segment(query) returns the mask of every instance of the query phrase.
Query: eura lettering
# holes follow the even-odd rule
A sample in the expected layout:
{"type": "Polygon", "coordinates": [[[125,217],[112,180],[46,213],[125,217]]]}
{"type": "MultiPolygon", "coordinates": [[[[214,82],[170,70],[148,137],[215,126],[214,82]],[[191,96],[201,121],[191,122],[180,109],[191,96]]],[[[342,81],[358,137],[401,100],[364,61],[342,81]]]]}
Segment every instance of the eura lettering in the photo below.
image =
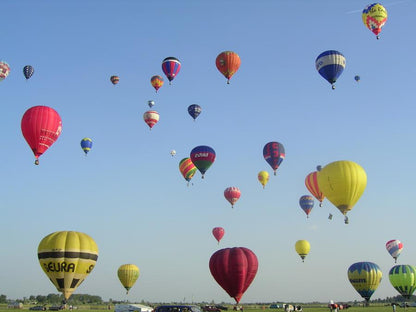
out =
{"type": "Polygon", "coordinates": [[[45,263],[43,264],[46,271],[47,272],[75,272],[76,265],[74,264],[76,263],[66,263],[65,261],[63,262],[53,262],[45,263]]]}
{"type": "Polygon", "coordinates": [[[202,157],[208,157],[209,153],[199,153],[194,155],[195,158],[202,157]]]}

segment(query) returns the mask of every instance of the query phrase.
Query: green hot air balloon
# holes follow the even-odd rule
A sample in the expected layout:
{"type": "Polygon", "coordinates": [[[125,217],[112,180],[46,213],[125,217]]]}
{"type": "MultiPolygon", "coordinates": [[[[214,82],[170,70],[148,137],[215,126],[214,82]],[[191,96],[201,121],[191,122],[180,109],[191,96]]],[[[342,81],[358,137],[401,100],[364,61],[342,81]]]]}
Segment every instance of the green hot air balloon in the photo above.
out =
{"type": "Polygon", "coordinates": [[[371,297],[380,284],[382,277],[382,272],[380,268],[377,264],[370,262],[358,262],[351,265],[348,270],[348,278],[350,282],[354,288],[366,301],[367,306],[371,297]]]}
{"type": "Polygon", "coordinates": [[[389,279],[391,284],[405,299],[409,299],[412,295],[416,288],[416,267],[412,265],[395,265],[390,269],[389,274],[389,279]]]}

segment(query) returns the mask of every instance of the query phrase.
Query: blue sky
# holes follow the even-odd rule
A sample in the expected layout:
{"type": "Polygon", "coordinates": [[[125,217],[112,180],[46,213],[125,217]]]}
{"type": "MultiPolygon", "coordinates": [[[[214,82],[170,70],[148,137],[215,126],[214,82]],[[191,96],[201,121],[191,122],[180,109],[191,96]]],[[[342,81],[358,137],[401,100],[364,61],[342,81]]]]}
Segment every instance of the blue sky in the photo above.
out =
{"type": "Polygon", "coordinates": [[[379,41],[361,22],[361,11],[368,3],[362,0],[196,1],[4,1],[2,23],[3,44],[0,58],[11,65],[11,73],[0,85],[3,112],[0,117],[4,148],[1,163],[0,207],[2,211],[0,243],[3,247],[0,270],[0,293],[12,298],[57,292],[42,271],[37,260],[37,246],[43,237],[55,231],[72,230],[84,232],[93,237],[99,248],[99,258],[93,272],[75,292],[99,295],[104,299],[164,301],[233,301],[213,279],[208,268],[209,257],[218,249],[238,246],[250,248],[259,258],[259,272],[240,302],[362,300],[347,280],[347,268],[356,261],[373,261],[381,267],[384,277],[372,299],[398,295],[388,281],[388,271],[395,263],[384,247],[389,239],[400,239],[405,245],[398,263],[413,264],[416,257],[412,200],[414,189],[414,143],[415,125],[412,15],[416,4],[410,0],[384,2],[389,18],[379,41]],[[368,183],[364,194],[350,213],[350,225],[344,225],[342,214],[325,199],[323,207],[316,204],[308,220],[298,205],[299,197],[308,193],[303,180],[317,166],[344,159],[358,162],[367,172],[368,183]],[[58,111],[63,121],[63,131],[57,142],[41,157],[39,166],[33,165],[33,156],[21,133],[20,120],[26,109],[36,105],[47,105],[58,111]],[[188,188],[178,169],[178,163],[197,145],[210,145],[218,157],[203,179],[198,172],[188,188]],[[314,61],[321,52],[332,49],[340,51],[346,58],[346,68],[336,84],[336,91],[316,72],[314,61]],[[270,141],[280,141],[286,148],[286,159],[264,189],[256,179],[260,170],[272,171],[262,156],[263,146],[270,141]],[[163,74],[160,62],[168,56],[178,57],[182,64],[181,70],[170,86],[167,82],[156,94],[150,83],[150,76],[163,74]],[[240,54],[241,66],[228,85],[215,66],[215,57],[227,49],[240,54]],[[116,275],[117,268],[123,263],[134,263],[142,270],[138,280],[127,297],[116,275]],[[161,119],[150,132],[142,118],[149,100],[155,101],[161,119]],[[238,186],[243,194],[233,210],[223,196],[224,188],[238,186]],[[297,239],[307,239],[311,244],[311,251],[303,264],[293,248],[297,239]],[[84,137],[92,138],[95,146],[85,158],[78,142],[84,137]],[[186,108],[195,103],[202,107],[202,113],[194,123],[186,108]],[[217,226],[225,227],[225,235],[219,246],[210,231],[217,226]],[[33,77],[26,82],[21,69],[30,63],[35,69],[33,77]],[[120,83],[114,87],[109,80],[111,75],[120,75],[120,83]],[[362,76],[359,84],[353,79],[356,74],[362,76]],[[327,219],[329,211],[335,216],[331,222],[327,219]],[[169,154],[173,148],[177,153],[174,158],[169,154]]]}

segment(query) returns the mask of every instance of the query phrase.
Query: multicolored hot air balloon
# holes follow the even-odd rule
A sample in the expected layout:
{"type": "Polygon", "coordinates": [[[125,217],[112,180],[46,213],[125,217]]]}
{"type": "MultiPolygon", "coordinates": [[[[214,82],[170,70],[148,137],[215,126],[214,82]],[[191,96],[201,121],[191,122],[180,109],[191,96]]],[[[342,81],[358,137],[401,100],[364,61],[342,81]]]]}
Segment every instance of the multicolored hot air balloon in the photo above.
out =
{"type": "Polygon", "coordinates": [[[91,139],[86,137],[82,139],[80,144],[83,151],[84,151],[84,152],[86,156],[91,149],[93,144],[93,143],[91,139]]]}
{"type": "Polygon", "coordinates": [[[30,65],[27,65],[23,67],[23,73],[27,81],[32,76],[34,72],[34,68],[30,65]]]}
{"type": "Polygon", "coordinates": [[[305,184],[310,193],[320,202],[319,206],[322,207],[322,203],[325,197],[319,188],[317,177],[318,172],[316,171],[307,175],[305,179],[305,184]]]}
{"type": "Polygon", "coordinates": [[[215,238],[218,242],[218,245],[220,241],[223,237],[225,233],[225,232],[224,228],[220,227],[214,227],[212,231],[212,233],[215,238]]]}
{"type": "Polygon", "coordinates": [[[119,267],[117,273],[119,279],[121,283],[126,290],[126,294],[128,294],[130,289],[131,289],[139,277],[140,273],[139,269],[136,265],[132,264],[124,264],[119,267]]]}
{"type": "Polygon", "coordinates": [[[10,72],[10,67],[8,63],[4,61],[0,61],[0,81],[4,80],[9,74],[10,72]]]}
{"type": "Polygon", "coordinates": [[[313,209],[314,203],[313,197],[309,195],[302,195],[299,200],[299,204],[303,211],[306,213],[308,219],[311,211],[313,209]]]}
{"type": "Polygon", "coordinates": [[[110,77],[110,80],[114,86],[115,85],[118,84],[120,79],[119,80],[119,76],[114,75],[110,77]]]}
{"type": "Polygon", "coordinates": [[[264,158],[274,171],[274,175],[276,175],[276,171],[282,162],[285,157],[285,150],[282,143],[276,142],[269,142],[264,146],[263,150],[263,154],[264,158]]]}
{"type": "Polygon", "coordinates": [[[396,263],[397,263],[397,259],[399,256],[403,248],[403,246],[402,242],[396,239],[392,240],[389,240],[386,244],[386,248],[390,255],[394,258],[395,262],[396,263]]]}
{"type": "Polygon", "coordinates": [[[176,77],[179,72],[181,68],[181,63],[177,58],[173,57],[168,57],[164,59],[162,63],[162,69],[164,73],[168,79],[169,80],[169,84],[171,84],[171,81],[176,77]]]}
{"type": "Polygon", "coordinates": [[[379,35],[383,27],[387,20],[388,14],[387,15],[387,10],[379,3],[372,3],[374,4],[367,5],[364,9],[362,13],[362,18],[363,22],[367,28],[375,34],[377,39],[379,39],[379,35]]]}
{"type": "Polygon", "coordinates": [[[190,157],[192,162],[201,173],[202,174],[202,178],[204,178],[205,173],[212,164],[214,163],[216,156],[214,149],[208,146],[198,146],[191,150],[190,157]]]}
{"type": "Polygon", "coordinates": [[[157,92],[159,88],[163,86],[164,82],[163,78],[159,75],[154,75],[156,76],[152,76],[150,82],[151,80],[151,85],[153,86],[156,91],[157,92]]]}
{"type": "Polygon", "coordinates": [[[258,179],[261,184],[262,184],[263,188],[264,189],[269,180],[269,173],[266,171],[260,171],[258,174],[258,179]]]}
{"type": "Polygon", "coordinates": [[[413,294],[416,288],[416,267],[412,265],[395,265],[390,269],[389,274],[389,279],[391,284],[405,299],[409,299],[413,294]]]}
{"type": "Polygon", "coordinates": [[[229,203],[230,201],[230,203],[233,209],[235,203],[237,202],[241,195],[241,191],[236,187],[229,187],[224,190],[224,196],[229,203]]]}
{"type": "Polygon", "coordinates": [[[231,77],[236,73],[240,66],[241,62],[240,58],[238,54],[232,51],[224,51],[219,54],[216,59],[216,66],[219,71],[227,78],[227,84],[231,83],[230,82],[231,77]]]}
{"type": "Polygon", "coordinates": [[[295,244],[295,249],[299,256],[301,257],[302,261],[303,263],[306,256],[307,256],[310,250],[310,243],[306,240],[298,240],[295,244]]]}
{"type": "Polygon", "coordinates": [[[188,183],[188,187],[189,185],[189,183],[195,174],[197,170],[197,169],[193,163],[190,158],[183,158],[179,163],[179,169],[184,178],[188,183]]]}
{"type": "Polygon", "coordinates": [[[66,301],[71,295],[76,289],[94,269],[98,256],[98,248],[95,242],[91,237],[84,233],[71,231],[60,231],[49,234],[42,239],[38,247],[38,257],[40,265],[45,273],[58,291],[62,292],[66,301]]]}
{"type": "Polygon", "coordinates": [[[345,217],[345,223],[348,224],[347,212],[351,210],[357,202],[365,190],[367,182],[367,177],[366,173],[362,167],[356,163],[351,161],[335,161],[323,167],[321,171],[318,172],[318,182],[319,188],[332,204],[338,208],[345,217]]]}
{"type": "Polygon", "coordinates": [[[35,106],[28,109],[24,114],[21,121],[21,128],[23,136],[34,153],[35,159],[35,164],[39,165],[39,157],[57,140],[61,133],[62,129],[62,122],[58,113],[52,108],[45,106],[35,106]]]}
{"type": "Polygon", "coordinates": [[[147,125],[149,126],[150,130],[151,130],[154,125],[159,121],[159,114],[157,111],[151,110],[150,111],[146,111],[143,116],[143,118],[147,125]]]}
{"type": "Polygon", "coordinates": [[[332,89],[335,89],[335,83],[342,73],[345,68],[346,64],[346,60],[344,56],[340,52],[333,50],[329,50],[320,54],[315,61],[315,65],[317,70],[321,76],[325,79],[332,85],[332,89]]]}
{"type": "Polygon", "coordinates": [[[191,117],[195,120],[200,114],[202,111],[202,107],[197,104],[193,104],[189,106],[188,107],[188,112],[191,117]]]}
{"type": "Polygon", "coordinates": [[[361,297],[365,299],[367,306],[371,297],[378,287],[382,279],[382,272],[379,266],[372,262],[358,262],[351,265],[348,270],[348,278],[355,290],[359,293],[361,297]]]}
{"type": "Polygon", "coordinates": [[[209,263],[210,272],[218,284],[228,293],[230,297],[234,298],[237,304],[239,303],[243,295],[254,279],[258,270],[258,260],[255,254],[250,249],[243,247],[234,247],[232,248],[227,248],[216,251],[211,257],[209,263]]]}

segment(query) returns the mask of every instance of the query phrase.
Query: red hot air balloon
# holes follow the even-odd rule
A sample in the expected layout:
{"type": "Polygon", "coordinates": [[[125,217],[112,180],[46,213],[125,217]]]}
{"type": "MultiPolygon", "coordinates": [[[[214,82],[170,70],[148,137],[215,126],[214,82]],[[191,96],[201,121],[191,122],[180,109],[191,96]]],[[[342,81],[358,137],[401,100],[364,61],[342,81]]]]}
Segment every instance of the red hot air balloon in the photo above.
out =
{"type": "Polygon", "coordinates": [[[224,228],[220,227],[215,227],[214,229],[213,227],[212,233],[214,237],[215,237],[218,242],[218,245],[220,241],[223,237],[225,233],[225,232],[224,228]]]}
{"type": "Polygon", "coordinates": [[[236,302],[238,304],[247,289],[255,278],[258,268],[258,260],[255,254],[250,249],[243,247],[235,247],[233,248],[227,248],[216,251],[211,257],[209,263],[209,267],[212,275],[217,282],[236,302]]]}
{"type": "Polygon", "coordinates": [[[316,171],[307,175],[305,179],[305,184],[310,193],[320,202],[319,206],[322,207],[322,201],[323,201],[325,197],[321,191],[320,191],[317,178],[317,171],[316,171]]]}
{"type": "Polygon", "coordinates": [[[237,202],[241,195],[241,194],[240,190],[236,187],[229,187],[225,189],[224,193],[224,197],[231,203],[233,209],[233,205],[237,202]]]}
{"type": "Polygon", "coordinates": [[[168,79],[169,80],[169,84],[171,84],[171,81],[176,77],[179,72],[181,68],[181,63],[177,58],[173,57],[166,57],[162,62],[162,69],[164,73],[168,79]]]}
{"type": "Polygon", "coordinates": [[[157,111],[153,111],[153,110],[151,111],[146,111],[143,116],[143,118],[146,124],[149,126],[150,130],[151,130],[154,125],[159,121],[159,114],[157,111]]]}
{"type": "Polygon", "coordinates": [[[58,113],[52,108],[45,106],[35,106],[28,109],[24,114],[21,121],[21,126],[22,134],[35,155],[35,164],[39,165],[39,157],[57,140],[61,133],[62,129],[62,122],[58,113]]]}
{"type": "Polygon", "coordinates": [[[219,71],[227,78],[227,84],[231,83],[230,82],[231,77],[236,73],[240,66],[241,62],[240,58],[238,54],[232,51],[224,51],[217,56],[216,61],[216,66],[219,71]]]}

